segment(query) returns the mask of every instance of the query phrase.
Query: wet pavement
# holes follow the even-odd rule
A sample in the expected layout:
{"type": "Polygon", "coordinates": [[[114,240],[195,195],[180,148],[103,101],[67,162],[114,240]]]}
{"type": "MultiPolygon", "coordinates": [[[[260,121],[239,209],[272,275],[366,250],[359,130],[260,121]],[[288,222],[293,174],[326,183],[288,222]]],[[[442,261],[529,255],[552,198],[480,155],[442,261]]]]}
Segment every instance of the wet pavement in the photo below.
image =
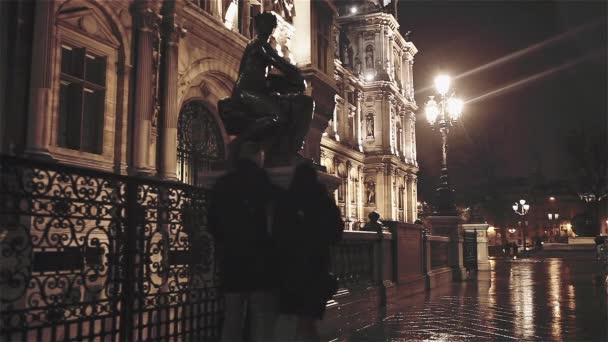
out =
{"type": "Polygon", "coordinates": [[[558,341],[608,341],[608,317],[606,305],[606,293],[598,274],[598,266],[589,256],[570,256],[566,258],[529,259],[512,260],[508,259],[492,260],[489,280],[471,281],[434,290],[430,293],[412,297],[390,310],[391,314],[380,323],[361,329],[345,340],[352,341],[399,341],[422,340],[464,341],[527,340],[558,341]]]}

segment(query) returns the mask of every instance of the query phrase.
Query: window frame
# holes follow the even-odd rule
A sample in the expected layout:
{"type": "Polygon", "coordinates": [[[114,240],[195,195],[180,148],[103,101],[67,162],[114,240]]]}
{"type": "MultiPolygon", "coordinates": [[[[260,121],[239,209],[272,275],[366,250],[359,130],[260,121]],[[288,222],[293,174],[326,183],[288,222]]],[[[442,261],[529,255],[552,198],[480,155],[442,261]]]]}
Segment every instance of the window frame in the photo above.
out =
{"type": "MultiPolygon", "coordinates": [[[[85,102],[86,97],[85,93],[102,93],[104,105],[103,108],[105,113],[105,98],[107,87],[106,77],[107,63],[107,57],[98,55],[91,53],[89,48],[85,46],[76,46],[72,44],[62,44],[60,55],[60,75],[59,84],[61,94],[61,87],[65,84],[74,84],[78,86],[81,96],[79,115],[80,115],[79,141],[79,149],[68,147],[70,138],[66,138],[64,147],[59,144],[60,138],[58,131],[57,145],[61,147],[79,151],[97,154],[102,154],[103,150],[103,125],[101,131],[96,133],[101,135],[97,138],[101,141],[97,142],[95,148],[99,153],[85,150],[85,145],[83,137],[86,136],[88,131],[85,126],[85,102]],[[63,48],[68,48],[73,51],[80,49],[84,50],[81,58],[83,58],[83,73],[82,78],[75,75],[64,72],[62,65],[64,55],[63,54],[63,48]],[[104,63],[103,71],[104,75],[103,81],[103,85],[87,80],[87,72],[86,59],[88,56],[103,59],[104,63]]],[[[94,118],[95,122],[100,119],[103,121],[103,117],[104,113],[101,113],[101,118],[94,118]]],[[[61,107],[61,95],[59,98],[59,106],[58,111],[61,107]]],[[[58,120],[60,120],[61,113],[58,113],[58,120]]],[[[60,130],[59,124],[57,129],[60,130]]]]}
{"type": "MultiPolygon", "coordinates": [[[[114,162],[114,156],[116,135],[122,133],[115,130],[116,126],[118,83],[119,78],[117,64],[118,64],[119,46],[106,40],[102,40],[97,37],[94,38],[85,33],[73,28],[60,20],[58,20],[55,42],[52,98],[52,113],[49,125],[50,142],[49,151],[57,159],[79,165],[86,166],[94,162],[96,166],[106,166],[110,170],[114,162]],[[62,58],[62,47],[65,45],[78,48],[85,48],[85,52],[96,57],[104,57],[106,61],[105,68],[105,87],[103,103],[104,109],[101,120],[102,124],[100,154],[59,146],[59,115],[60,93],[62,78],[61,66],[62,58]]],[[[127,91],[123,90],[121,96],[127,91]]]]}

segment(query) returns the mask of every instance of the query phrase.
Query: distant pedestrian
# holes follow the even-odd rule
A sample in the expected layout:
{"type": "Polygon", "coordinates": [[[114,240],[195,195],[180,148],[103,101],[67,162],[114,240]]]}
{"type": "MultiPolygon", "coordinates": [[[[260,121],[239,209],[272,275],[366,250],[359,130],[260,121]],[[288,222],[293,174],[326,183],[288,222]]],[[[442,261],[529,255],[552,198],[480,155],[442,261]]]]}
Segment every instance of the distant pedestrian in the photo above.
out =
{"type": "Polygon", "coordinates": [[[383,231],[387,228],[379,221],[380,215],[380,214],[375,211],[373,211],[368,214],[368,218],[369,220],[364,226],[362,229],[364,231],[371,231],[376,232],[378,233],[380,237],[382,237],[383,231]]]}
{"type": "Polygon", "coordinates": [[[274,331],[277,314],[277,303],[276,292],[277,286],[276,271],[270,227],[269,213],[272,207],[275,190],[264,170],[251,160],[241,159],[236,162],[233,169],[219,179],[213,189],[208,214],[208,224],[210,232],[215,237],[217,256],[220,268],[221,281],[220,285],[225,297],[225,315],[221,341],[270,341],[274,339],[274,331]],[[247,324],[250,328],[250,336],[246,338],[244,334],[244,328],[247,324]]]}
{"type": "Polygon", "coordinates": [[[278,203],[276,213],[275,233],[280,269],[279,293],[280,313],[284,315],[295,315],[296,321],[294,336],[281,336],[280,340],[292,340],[315,341],[320,340],[315,322],[323,318],[327,301],[337,292],[337,280],[329,273],[330,253],[330,246],[340,241],[344,227],[339,210],[324,185],[318,181],[316,171],[309,162],[305,162],[297,166],[291,183],[284,196],[278,203]]]}

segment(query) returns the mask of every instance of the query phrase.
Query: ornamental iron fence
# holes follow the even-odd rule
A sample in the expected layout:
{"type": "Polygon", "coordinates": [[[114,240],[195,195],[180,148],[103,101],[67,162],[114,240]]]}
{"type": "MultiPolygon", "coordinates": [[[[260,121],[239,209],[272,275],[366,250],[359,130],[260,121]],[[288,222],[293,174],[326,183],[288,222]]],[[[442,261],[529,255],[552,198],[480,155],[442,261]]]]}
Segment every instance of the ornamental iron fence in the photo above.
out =
{"type": "Polygon", "coordinates": [[[202,189],[186,185],[118,175],[54,164],[3,156],[0,160],[0,339],[8,341],[145,341],[218,340],[223,306],[218,287],[218,273],[214,258],[214,243],[206,228],[206,209],[207,193],[202,189]]]}

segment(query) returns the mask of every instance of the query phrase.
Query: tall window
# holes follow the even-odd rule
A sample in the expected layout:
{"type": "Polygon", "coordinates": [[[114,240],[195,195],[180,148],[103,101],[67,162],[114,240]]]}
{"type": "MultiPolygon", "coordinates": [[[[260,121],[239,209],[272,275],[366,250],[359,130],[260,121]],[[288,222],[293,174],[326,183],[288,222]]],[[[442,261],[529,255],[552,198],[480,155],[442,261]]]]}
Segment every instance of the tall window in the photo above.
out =
{"type": "Polygon", "coordinates": [[[322,72],[329,73],[329,56],[334,54],[330,49],[332,18],[331,12],[326,8],[324,2],[316,1],[312,3],[316,8],[314,13],[315,13],[316,22],[314,26],[316,29],[316,39],[317,61],[317,66],[322,72]]]}
{"type": "Polygon", "coordinates": [[[224,147],[220,129],[213,117],[203,103],[197,101],[193,101],[186,104],[182,109],[179,116],[178,127],[178,146],[177,150],[178,158],[178,168],[177,173],[178,177],[182,182],[193,185],[200,185],[200,176],[211,169],[214,163],[224,159],[224,147]]]}
{"type": "Polygon", "coordinates": [[[58,140],[59,146],[75,150],[98,154],[102,154],[103,140],[103,122],[105,95],[106,58],[102,56],[97,56],[90,53],[85,48],[66,45],[62,45],[61,52],[61,69],[59,103],[58,140]]]}

